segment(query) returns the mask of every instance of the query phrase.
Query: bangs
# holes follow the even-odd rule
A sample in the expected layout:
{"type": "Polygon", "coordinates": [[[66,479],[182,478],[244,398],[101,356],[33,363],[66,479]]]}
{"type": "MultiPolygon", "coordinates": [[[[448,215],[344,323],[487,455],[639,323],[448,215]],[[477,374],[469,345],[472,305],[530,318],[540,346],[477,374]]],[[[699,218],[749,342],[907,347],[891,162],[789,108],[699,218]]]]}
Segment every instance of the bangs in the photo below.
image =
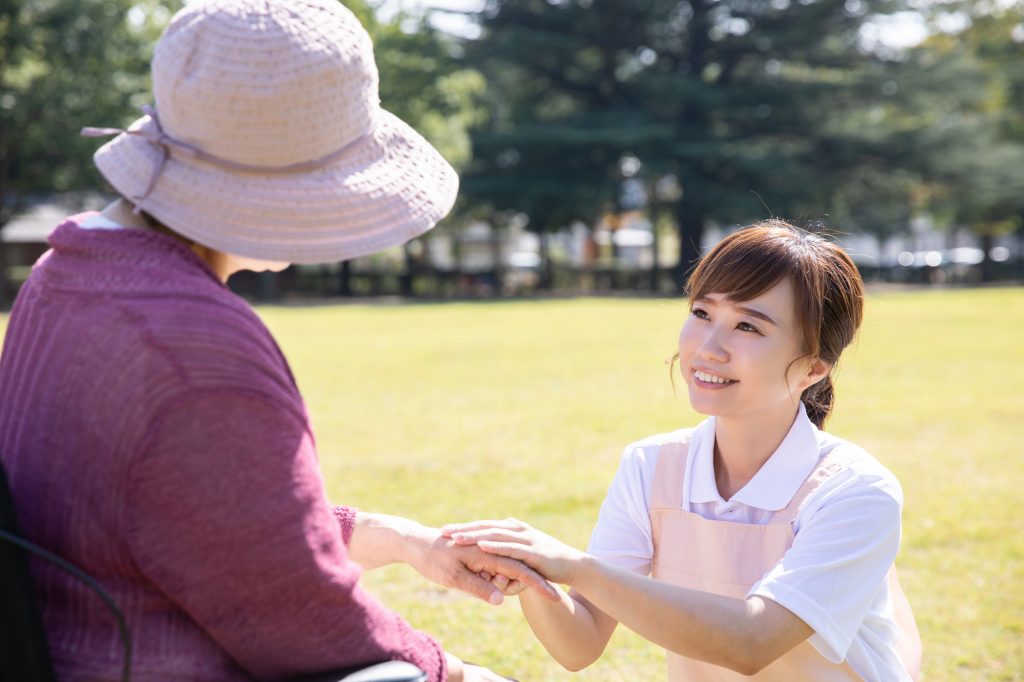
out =
{"type": "Polygon", "coordinates": [[[711,294],[721,294],[735,301],[749,301],[768,291],[787,276],[795,276],[802,269],[799,254],[795,253],[792,230],[771,226],[764,227],[747,229],[729,235],[711,250],[700,262],[688,280],[685,292],[691,301],[706,297],[711,294]]]}

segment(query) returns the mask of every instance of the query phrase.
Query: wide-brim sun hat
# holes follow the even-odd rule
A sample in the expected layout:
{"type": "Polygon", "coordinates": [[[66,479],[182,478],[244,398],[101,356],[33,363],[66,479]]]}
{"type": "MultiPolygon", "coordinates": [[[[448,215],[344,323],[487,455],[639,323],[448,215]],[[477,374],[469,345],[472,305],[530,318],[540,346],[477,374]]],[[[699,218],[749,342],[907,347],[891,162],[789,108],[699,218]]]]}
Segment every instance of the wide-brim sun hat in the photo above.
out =
{"type": "Polygon", "coordinates": [[[335,0],[211,0],[193,2],[177,13],[156,45],[151,68],[155,106],[126,130],[90,129],[90,134],[119,134],[96,152],[94,162],[107,181],[140,210],[195,242],[227,253],[265,260],[312,263],[346,260],[401,244],[427,231],[450,211],[458,190],[458,175],[430,143],[405,123],[380,107],[377,72],[370,38],[353,14],[335,0]]]}

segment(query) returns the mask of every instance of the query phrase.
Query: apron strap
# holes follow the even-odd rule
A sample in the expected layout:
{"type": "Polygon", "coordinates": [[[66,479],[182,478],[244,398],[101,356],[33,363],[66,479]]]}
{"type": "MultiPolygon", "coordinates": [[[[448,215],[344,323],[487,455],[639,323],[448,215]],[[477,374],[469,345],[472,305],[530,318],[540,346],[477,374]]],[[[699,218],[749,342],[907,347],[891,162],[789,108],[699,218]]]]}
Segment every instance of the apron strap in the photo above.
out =
{"type": "Polygon", "coordinates": [[[805,501],[827,480],[833,475],[845,467],[852,458],[850,453],[844,448],[834,445],[820,456],[817,464],[794,495],[789,504],[784,508],[776,513],[771,523],[792,523],[798,515],[805,501]]]}
{"type": "Polygon", "coordinates": [[[689,443],[692,435],[691,431],[684,436],[683,440],[664,444],[659,448],[652,488],[650,505],[652,509],[659,508],[679,509],[682,505],[686,475],[689,443]]]}

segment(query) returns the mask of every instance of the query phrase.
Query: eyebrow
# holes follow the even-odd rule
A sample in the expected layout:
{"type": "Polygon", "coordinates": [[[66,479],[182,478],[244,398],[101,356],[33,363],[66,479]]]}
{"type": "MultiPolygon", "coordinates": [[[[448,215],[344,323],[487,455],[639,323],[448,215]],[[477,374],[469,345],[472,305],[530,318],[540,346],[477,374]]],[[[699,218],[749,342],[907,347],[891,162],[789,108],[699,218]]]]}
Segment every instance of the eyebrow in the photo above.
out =
{"type": "MultiPolygon", "coordinates": [[[[777,327],[779,325],[775,320],[765,313],[755,308],[753,308],[746,306],[738,305],[733,307],[735,307],[743,313],[750,316],[764,321],[777,327]]],[[[703,296],[696,299],[697,301],[713,305],[717,305],[719,303],[705,296],[703,296]]]]}
{"type": "Polygon", "coordinates": [[[738,306],[738,309],[746,314],[771,324],[775,327],[779,325],[769,316],[763,312],[756,309],[744,306],[738,306]]]}

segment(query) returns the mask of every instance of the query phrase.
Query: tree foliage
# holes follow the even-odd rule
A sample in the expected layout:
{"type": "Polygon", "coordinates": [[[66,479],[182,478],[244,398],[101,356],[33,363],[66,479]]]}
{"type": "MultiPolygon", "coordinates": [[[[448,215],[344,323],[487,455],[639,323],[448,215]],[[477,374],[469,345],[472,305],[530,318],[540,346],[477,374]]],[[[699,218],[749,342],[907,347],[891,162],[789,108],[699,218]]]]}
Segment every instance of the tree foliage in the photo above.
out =
{"type": "Polygon", "coordinates": [[[1024,6],[971,0],[960,4],[960,10],[969,20],[965,29],[953,34],[935,34],[920,50],[934,59],[958,60],[969,65],[972,72],[958,79],[946,79],[947,108],[935,127],[945,132],[941,140],[941,151],[933,156],[932,172],[927,175],[930,201],[927,208],[946,217],[949,223],[966,226],[989,242],[992,236],[1022,228],[1024,215],[1024,64],[1019,57],[1024,45],[1024,6]],[[971,96],[963,96],[966,88],[970,88],[971,96]]]}
{"type": "Polygon", "coordinates": [[[479,18],[483,35],[466,47],[466,62],[484,71],[490,84],[492,117],[474,133],[474,160],[464,186],[473,199],[506,208],[522,206],[538,229],[559,228],[572,218],[588,219],[616,201],[623,157],[637,157],[649,178],[675,176],[683,191],[672,207],[680,235],[680,262],[684,269],[696,258],[704,229],[711,223],[726,225],[755,220],[771,213],[803,218],[816,218],[838,205],[840,216],[879,232],[904,227],[908,194],[914,189],[922,131],[916,126],[911,101],[918,86],[938,87],[935,80],[915,75],[902,54],[865,46],[862,30],[871,18],[905,8],[895,0],[641,0],[619,3],[578,0],[490,0],[479,18]]]}
{"type": "Polygon", "coordinates": [[[426,137],[458,168],[468,163],[471,152],[467,129],[482,116],[481,96],[486,86],[481,74],[463,65],[454,57],[459,48],[452,38],[432,27],[423,16],[400,13],[383,22],[375,15],[372,7],[363,0],[345,0],[344,4],[356,14],[372,38],[380,77],[381,104],[426,137]]]}
{"type": "Polygon", "coordinates": [[[0,6],[0,227],[34,194],[100,187],[100,179],[90,159],[96,142],[79,137],[80,128],[89,125],[113,126],[130,123],[145,99],[153,27],[145,21],[144,5],[130,0],[55,0],[31,2],[4,0],[0,6]]]}
{"type": "MultiPolygon", "coordinates": [[[[2,0],[0,4],[0,229],[36,196],[102,187],[102,180],[91,161],[96,142],[79,137],[80,128],[91,125],[112,126],[127,125],[138,113],[137,107],[146,101],[148,62],[155,27],[144,10],[153,6],[129,0],[40,0],[33,2],[2,0]]],[[[6,280],[0,267],[0,305],[6,298],[6,280]]]]}

